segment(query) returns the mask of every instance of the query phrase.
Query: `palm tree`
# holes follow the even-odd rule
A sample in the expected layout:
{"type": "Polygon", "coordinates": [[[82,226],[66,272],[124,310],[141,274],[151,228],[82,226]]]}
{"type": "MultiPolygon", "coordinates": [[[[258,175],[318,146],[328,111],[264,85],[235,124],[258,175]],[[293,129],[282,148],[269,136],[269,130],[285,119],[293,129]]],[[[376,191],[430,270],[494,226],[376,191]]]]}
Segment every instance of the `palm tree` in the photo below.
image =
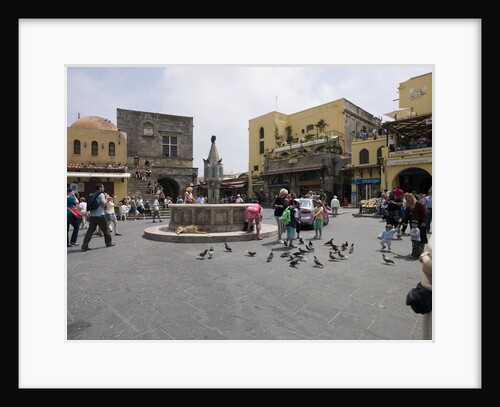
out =
{"type": "Polygon", "coordinates": [[[322,119],[315,124],[315,125],[317,129],[317,133],[319,136],[319,133],[323,133],[326,126],[328,126],[328,124],[322,119]]]}
{"type": "Polygon", "coordinates": [[[288,126],[285,128],[287,136],[286,142],[291,145],[292,141],[293,141],[292,132],[292,127],[290,126],[288,126]]]}

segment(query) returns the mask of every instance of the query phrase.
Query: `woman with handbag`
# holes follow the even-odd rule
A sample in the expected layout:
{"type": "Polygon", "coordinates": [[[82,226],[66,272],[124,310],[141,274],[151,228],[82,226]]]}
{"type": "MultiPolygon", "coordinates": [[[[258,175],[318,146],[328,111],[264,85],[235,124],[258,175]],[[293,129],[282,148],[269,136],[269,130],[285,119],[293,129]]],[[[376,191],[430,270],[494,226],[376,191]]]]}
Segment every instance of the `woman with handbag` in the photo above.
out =
{"type": "Polygon", "coordinates": [[[82,217],[78,217],[77,212],[76,206],[79,202],[74,192],[71,188],[67,188],[67,247],[78,246],[77,239],[80,225],[82,217]],[[70,224],[73,228],[71,238],[70,240],[68,235],[70,228],[70,224]]]}

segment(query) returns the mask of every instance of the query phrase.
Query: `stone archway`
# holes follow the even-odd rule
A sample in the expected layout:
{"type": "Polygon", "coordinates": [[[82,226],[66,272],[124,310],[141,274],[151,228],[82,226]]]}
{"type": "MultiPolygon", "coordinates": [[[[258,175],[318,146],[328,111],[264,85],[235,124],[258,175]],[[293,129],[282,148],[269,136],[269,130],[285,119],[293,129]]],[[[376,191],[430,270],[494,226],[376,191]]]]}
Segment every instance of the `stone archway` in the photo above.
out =
{"type": "Polygon", "coordinates": [[[395,179],[397,180],[396,185],[400,185],[401,188],[406,192],[410,192],[414,190],[418,193],[425,193],[429,190],[432,185],[432,175],[425,170],[421,168],[415,167],[411,167],[413,168],[408,168],[402,171],[397,175],[395,179]]]}
{"type": "Polygon", "coordinates": [[[168,177],[162,177],[164,178],[160,178],[156,181],[163,187],[163,191],[165,195],[165,196],[169,196],[171,197],[173,202],[175,203],[176,202],[176,198],[180,195],[180,188],[179,184],[175,179],[168,177]]]}

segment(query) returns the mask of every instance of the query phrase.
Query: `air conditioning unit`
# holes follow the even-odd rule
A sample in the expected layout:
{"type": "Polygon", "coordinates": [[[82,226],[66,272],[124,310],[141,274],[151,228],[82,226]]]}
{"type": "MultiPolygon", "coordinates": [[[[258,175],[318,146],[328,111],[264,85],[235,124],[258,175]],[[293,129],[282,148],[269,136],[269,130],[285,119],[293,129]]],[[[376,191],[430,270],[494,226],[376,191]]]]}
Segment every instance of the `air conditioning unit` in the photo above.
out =
{"type": "Polygon", "coordinates": [[[426,119],[425,122],[426,125],[432,125],[432,118],[428,118],[430,119],[426,119]]]}

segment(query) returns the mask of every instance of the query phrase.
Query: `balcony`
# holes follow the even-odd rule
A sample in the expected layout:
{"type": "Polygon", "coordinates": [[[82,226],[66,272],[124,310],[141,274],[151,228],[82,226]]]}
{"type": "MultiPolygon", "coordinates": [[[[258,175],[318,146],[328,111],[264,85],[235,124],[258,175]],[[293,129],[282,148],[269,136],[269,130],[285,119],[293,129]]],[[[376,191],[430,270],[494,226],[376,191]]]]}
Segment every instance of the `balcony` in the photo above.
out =
{"type": "Polygon", "coordinates": [[[405,146],[397,146],[393,152],[389,152],[389,158],[406,157],[411,155],[415,155],[432,154],[432,147],[431,143],[426,143],[424,144],[417,144],[405,146]]]}
{"type": "Polygon", "coordinates": [[[330,168],[333,163],[339,159],[339,151],[335,149],[331,151],[316,153],[294,154],[287,157],[276,157],[267,161],[264,165],[264,169],[262,173],[263,176],[291,172],[302,172],[316,170],[326,167],[330,168]]]}

